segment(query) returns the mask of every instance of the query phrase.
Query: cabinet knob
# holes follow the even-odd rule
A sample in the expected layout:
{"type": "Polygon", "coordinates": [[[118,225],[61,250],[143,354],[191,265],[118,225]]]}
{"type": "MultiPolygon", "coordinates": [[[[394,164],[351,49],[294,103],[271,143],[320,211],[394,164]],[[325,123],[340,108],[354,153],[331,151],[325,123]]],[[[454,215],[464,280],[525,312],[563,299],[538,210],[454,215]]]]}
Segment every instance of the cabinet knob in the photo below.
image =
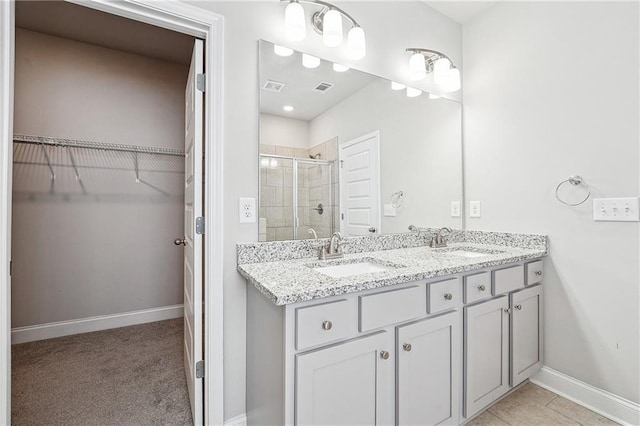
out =
{"type": "Polygon", "coordinates": [[[322,324],[322,328],[325,330],[331,330],[332,328],[332,322],[330,321],[324,321],[322,324]]]}
{"type": "Polygon", "coordinates": [[[444,295],[444,299],[447,300],[452,300],[453,296],[451,293],[445,293],[444,295]]]}
{"type": "Polygon", "coordinates": [[[516,308],[514,309],[520,310],[522,309],[522,305],[520,304],[513,306],[516,308]]]}
{"type": "Polygon", "coordinates": [[[406,344],[403,344],[403,349],[408,352],[410,352],[412,349],[412,345],[408,343],[404,343],[406,344]]]}
{"type": "Polygon", "coordinates": [[[479,291],[485,291],[486,288],[484,284],[479,285],[477,288],[479,291]]]}
{"type": "Polygon", "coordinates": [[[542,276],[543,272],[540,270],[536,271],[535,270],[535,275],[538,276],[542,276]]]}
{"type": "Polygon", "coordinates": [[[389,352],[385,351],[381,351],[380,354],[381,358],[385,360],[389,359],[390,355],[389,352]]]}
{"type": "Polygon", "coordinates": [[[511,314],[512,310],[509,308],[505,308],[503,309],[505,313],[510,314],[511,314]]]}

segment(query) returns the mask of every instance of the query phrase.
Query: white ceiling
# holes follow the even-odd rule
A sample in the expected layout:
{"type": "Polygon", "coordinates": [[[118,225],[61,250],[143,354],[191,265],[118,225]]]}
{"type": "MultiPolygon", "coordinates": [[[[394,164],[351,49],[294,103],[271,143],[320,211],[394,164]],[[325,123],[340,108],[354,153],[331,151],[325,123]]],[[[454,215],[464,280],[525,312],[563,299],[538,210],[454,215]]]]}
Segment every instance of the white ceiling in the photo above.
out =
{"type": "Polygon", "coordinates": [[[77,5],[59,0],[35,1],[20,0],[16,2],[16,26],[21,28],[88,43],[104,47],[159,59],[188,65],[190,61],[194,38],[190,36],[132,20],[101,12],[91,8],[77,5]]]}
{"type": "Polygon", "coordinates": [[[426,4],[460,24],[464,24],[474,17],[500,1],[485,1],[481,0],[475,1],[465,1],[449,0],[431,1],[423,0],[426,4]]]}
{"type": "Polygon", "coordinates": [[[314,69],[308,69],[302,66],[302,53],[294,52],[291,56],[285,57],[274,55],[272,43],[260,41],[260,112],[268,114],[307,121],[311,120],[378,78],[360,71],[350,70],[340,73],[333,71],[331,62],[322,60],[320,66],[314,69]],[[282,91],[277,93],[262,89],[268,79],[287,84],[282,91]],[[333,87],[324,93],[319,93],[311,90],[322,82],[332,83],[333,87]],[[286,105],[294,106],[294,112],[285,112],[282,108],[286,105]]]}

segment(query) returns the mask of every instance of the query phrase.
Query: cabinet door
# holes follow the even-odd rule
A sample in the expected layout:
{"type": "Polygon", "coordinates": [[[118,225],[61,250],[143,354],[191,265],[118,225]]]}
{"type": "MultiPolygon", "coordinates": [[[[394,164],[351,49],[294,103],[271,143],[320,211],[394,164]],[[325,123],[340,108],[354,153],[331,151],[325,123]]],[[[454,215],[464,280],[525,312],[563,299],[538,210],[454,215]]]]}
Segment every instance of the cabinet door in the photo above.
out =
{"type": "Polygon", "coordinates": [[[464,414],[467,418],[473,415],[502,395],[509,389],[509,328],[508,299],[505,295],[499,298],[464,308],[464,414]]]}
{"type": "Polygon", "coordinates": [[[398,362],[397,389],[397,424],[402,425],[429,425],[452,424],[458,425],[459,402],[460,338],[460,311],[455,311],[448,314],[400,327],[397,333],[398,362]]]}
{"type": "Polygon", "coordinates": [[[394,420],[394,393],[393,383],[394,363],[393,338],[388,332],[381,332],[376,334],[296,356],[296,387],[295,391],[296,405],[295,411],[296,425],[392,425],[394,420]]]}
{"type": "Polygon", "coordinates": [[[541,284],[527,289],[510,294],[512,311],[511,318],[511,334],[510,339],[511,345],[511,369],[510,380],[511,386],[515,386],[523,381],[539,370],[542,365],[542,308],[543,288],[541,284]]]}

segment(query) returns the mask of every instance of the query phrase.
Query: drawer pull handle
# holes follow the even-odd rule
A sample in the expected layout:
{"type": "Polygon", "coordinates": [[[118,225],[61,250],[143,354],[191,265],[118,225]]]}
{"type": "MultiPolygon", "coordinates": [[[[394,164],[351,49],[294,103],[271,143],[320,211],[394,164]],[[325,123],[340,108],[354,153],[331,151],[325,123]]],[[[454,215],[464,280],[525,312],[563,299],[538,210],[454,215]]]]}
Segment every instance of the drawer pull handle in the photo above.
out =
{"type": "Polygon", "coordinates": [[[447,300],[451,300],[453,299],[453,295],[450,293],[445,293],[444,295],[444,299],[447,300]]]}
{"type": "Polygon", "coordinates": [[[516,310],[520,310],[522,309],[522,305],[520,304],[516,305],[515,304],[515,308],[516,310]]]}
{"type": "Polygon", "coordinates": [[[410,352],[412,349],[412,345],[408,343],[404,343],[406,344],[403,344],[403,349],[408,352],[410,352]]]}
{"type": "Polygon", "coordinates": [[[542,276],[543,272],[540,270],[536,271],[535,270],[535,275],[538,276],[542,276]]]}
{"type": "Polygon", "coordinates": [[[479,291],[485,291],[486,288],[484,284],[479,285],[477,288],[479,291]]]}
{"type": "Polygon", "coordinates": [[[380,354],[381,358],[385,360],[389,359],[390,355],[389,352],[385,351],[381,351],[380,354]]]}
{"type": "Polygon", "coordinates": [[[324,321],[322,324],[322,328],[325,330],[331,330],[332,328],[332,322],[330,321],[324,321]]]}

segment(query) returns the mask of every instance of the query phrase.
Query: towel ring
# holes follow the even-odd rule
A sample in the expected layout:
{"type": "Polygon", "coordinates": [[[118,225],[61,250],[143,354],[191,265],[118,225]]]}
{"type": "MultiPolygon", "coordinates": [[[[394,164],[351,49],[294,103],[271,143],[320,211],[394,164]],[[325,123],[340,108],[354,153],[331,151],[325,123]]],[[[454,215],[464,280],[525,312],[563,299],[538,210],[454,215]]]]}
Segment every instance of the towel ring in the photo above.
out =
{"type": "Polygon", "coordinates": [[[588,200],[591,194],[590,187],[586,184],[581,176],[577,175],[572,175],[567,179],[559,183],[555,191],[555,196],[558,201],[568,206],[577,206],[582,204],[588,200]],[[574,186],[583,185],[587,188],[587,193],[586,197],[582,200],[576,203],[570,203],[565,201],[561,199],[558,193],[560,188],[566,183],[568,183],[574,186]]]}
{"type": "Polygon", "coordinates": [[[403,197],[404,196],[403,191],[398,191],[394,193],[393,193],[391,197],[391,204],[396,207],[399,207],[401,204],[403,197]]]}

